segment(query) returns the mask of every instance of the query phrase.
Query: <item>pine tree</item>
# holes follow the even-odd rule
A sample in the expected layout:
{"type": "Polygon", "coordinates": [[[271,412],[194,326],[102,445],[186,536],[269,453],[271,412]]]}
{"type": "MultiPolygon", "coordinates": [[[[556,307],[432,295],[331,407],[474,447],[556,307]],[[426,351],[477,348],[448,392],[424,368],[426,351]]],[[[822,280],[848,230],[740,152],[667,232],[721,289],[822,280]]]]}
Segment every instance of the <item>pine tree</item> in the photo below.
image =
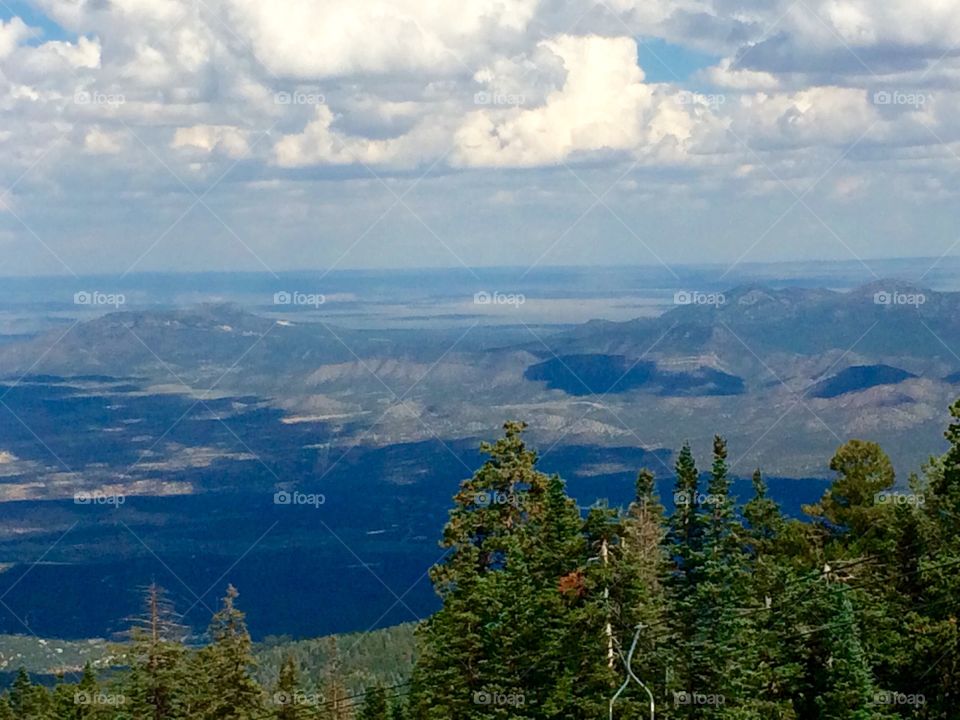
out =
{"type": "Polygon", "coordinates": [[[30,703],[33,691],[33,686],[25,668],[21,666],[18,670],[17,674],[9,690],[9,697],[10,705],[15,715],[22,717],[26,715],[30,710],[29,702],[30,703]]]}
{"type": "Polygon", "coordinates": [[[221,609],[213,616],[208,632],[211,642],[198,653],[195,668],[201,674],[196,692],[200,695],[192,703],[197,709],[196,717],[206,720],[259,720],[263,712],[262,691],[251,675],[256,663],[252,654],[252,642],[245,623],[244,614],[234,605],[239,593],[230,585],[223,600],[221,609]]]}
{"type": "MultiPolygon", "coordinates": [[[[615,665],[617,687],[623,681],[625,656],[639,627],[638,643],[632,667],[636,675],[657,695],[664,696],[663,679],[669,667],[665,651],[671,641],[664,639],[664,624],[667,617],[665,587],[669,570],[669,559],[663,550],[667,530],[662,506],[656,490],[654,473],[644,468],[636,477],[633,500],[620,520],[618,545],[614,548],[612,609],[614,613],[615,634],[618,640],[618,654],[615,665]]],[[[642,688],[630,686],[617,703],[618,714],[645,714],[639,709],[648,707],[649,698],[642,688]]]]}
{"type": "Polygon", "coordinates": [[[876,698],[876,691],[870,668],[860,638],[859,629],[849,593],[849,589],[840,583],[834,583],[830,600],[832,606],[828,624],[824,632],[823,644],[827,654],[825,664],[820,673],[822,679],[815,698],[821,720],[870,720],[880,716],[880,711],[872,707],[876,698]]]}
{"type": "Polygon", "coordinates": [[[797,716],[792,700],[802,691],[803,657],[794,640],[787,639],[795,636],[799,624],[790,621],[797,595],[793,590],[800,585],[801,574],[791,561],[790,547],[785,544],[789,525],[776,502],[769,498],[766,483],[759,469],[752,476],[753,497],[744,507],[746,549],[749,572],[746,582],[746,604],[750,610],[746,644],[755,649],[754,666],[747,669],[745,695],[751,710],[760,717],[772,720],[795,720],[797,716]]]}
{"type": "Polygon", "coordinates": [[[367,691],[361,710],[358,716],[358,720],[389,720],[387,700],[385,691],[382,686],[378,685],[367,691]]]}
{"type": "Polygon", "coordinates": [[[930,488],[937,498],[960,506],[960,400],[956,400],[950,408],[951,421],[944,435],[949,444],[949,448],[942,458],[939,464],[940,470],[934,477],[930,488]]]}
{"type": "MultiPolygon", "coordinates": [[[[449,718],[537,717],[564,695],[563,685],[574,671],[572,658],[583,657],[583,641],[571,633],[571,624],[583,608],[581,576],[587,559],[579,512],[558,477],[548,476],[536,470],[537,455],[523,443],[523,423],[506,423],[505,436],[495,443],[481,446],[490,459],[459,489],[442,544],[448,551],[446,559],[430,572],[435,586],[444,607],[422,625],[420,632],[419,655],[413,676],[410,715],[417,720],[445,720],[449,718]]],[[[590,637],[589,644],[602,654],[604,639],[590,637]]],[[[580,710],[571,709],[573,719],[580,710]]]]}
{"type": "Polygon", "coordinates": [[[888,527],[891,507],[878,503],[878,496],[892,488],[895,483],[894,469],[889,458],[876,443],[852,439],[839,448],[830,462],[830,468],[838,475],[819,502],[805,508],[823,530],[828,543],[832,543],[837,547],[828,549],[833,557],[848,557],[854,554],[882,551],[884,539],[879,531],[888,527]]]}
{"type": "Polygon", "coordinates": [[[639,624],[649,627],[657,625],[663,621],[664,603],[664,582],[668,567],[668,558],[664,555],[663,545],[666,534],[664,510],[657,495],[654,474],[645,468],[638,475],[635,487],[635,496],[620,524],[620,561],[616,566],[615,585],[619,587],[621,595],[620,606],[619,630],[626,636],[639,624]]]}
{"type": "Polygon", "coordinates": [[[674,499],[675,509],[670,519],[668,539],[682,570],[683,563],[692,564],[696,559],[697,555],[702,549],[703,523],[698,514],[700,496],[699,475],[689,443],[685,443],[678,455],[675,468],[676,480],[674,499]]]}
{"type": "Polygon", "coordinates": [[[560,476],[553,475],[546,479],[545,490],[541,495],[541,483],[533,483],[530,490],[528,523],[518,531],[512,554],[515,559],[506,569],[505,577],[510,578],[516,591],[508,590],[508,598],[515,592],[526,599],[517,606],[525,610],[510,621],[523,630],[515,635],[516,658],[511,661],[510,673],[501,680],[507,692],[522,692],[526,707],[525,714],[550,713],[550,708],[560,706],[568,718],[593,717],[597,711],[597,690],[601,695],[607,686],[605,654],[608,641],[605,629],[609,613],[608,589],[611,579],[602,576],[610,570],[603,564],[600,535],[584,537],[584,524],[577,506],[569,497],[560,476]],[[576,686],[567,687],[568,678],[577,677],[576,686]],[[588,556],[593,553],[598,560],[591,564],[588,556]]]}
{"type": "Polygon", "coordinates": [[[341,661],[339,647],[336,637],[330,637],[325,640],[328,663],[325,669],[324,690],[324,701],[320,715],[323,720],[351,720],[353,716],[347,691],[340,673],[340,667],[341,661]]]}
{"type": "Polygon", "coordinates": [[[700,507],[699,473],[689,444],[685,443],[678,454],[676,462],[676,478],[674,498],[675,509],[669,520],[665,554],[672,560],[673,566],[667,580],[666,588],[669,601],[667,624],[672,641],[667,662],[669,671],[664,679],[664,699],[672,699],[675,706],[671,716],[679,718],[696,717],[699,709],[676,701],[704,690],[704,670],[696,649],[702,641],[702,630],[697,592],[704,579],[704,542],[705,522],[700,507]]]}
{"type": "MultiPolygon", "coordinates": [[[[582,558],[581,563],[575,570],[560,577],[560,607],[551,613],[557,620],[544,640],[546,648],[554,648],[555,667],[541,662],[544,674],[538,681],[545,686],[551,686],[551,675],[555,680],[543,713],[549,718],[561,713],[570,718],[594,718],[605,712],[608,699],[616,687],[617,665],[616,652],[619,648],[618,628],[621,602],[617,589],[620,562],[619,512],[599,504],[590,510],[585,522],[574,521],[569,530],[569,537],[576,543],[570,552],[582,558]],[[586,543],[576,530],[576,524],[583,525],[586,543]]],[[[548,588],[547,597],[556,602],[556,588],[548,588]]]]}
{"type": "Polygon", "coordinates": [[[120,717],[127,710],[125,696],[119,693],[109,692],[101,688],[95,673],[89,662],[85,666],[79,682],[75,684],[59,682],[52,692],[50,717],[56,720],[105,720],[120,717]]]}
{"type": "Polygon", "coordinates": [[[927,696],[928,704],[926,710],[929,717],[949,717],[960,704],[960,604],[957,599],[960,595],[960,399],[950,407],[951,421],[945,433],[949,446],[945,454],[926,467],[925,502],[922,513],[918,513],[919,542],[922,546],[922,553],[918,560],[918,577],[926,611],[919,615],[913,614],[913,661],[916,667],[928,668],[916,681],[920,684],[918,690],[927,696]]]}
{"type": "Polygon", "coordinates": [[[777,503],[769,497],[767,484],[760,470],[756,469],[752,477],[753,498],[743,506],[743,516],[747,523],[746,530],[749,549],[753,557],[766,559],[774,557],[777,541],[784,529],[786,523],[777,503]]]}
{"type": "Polygon", "coordinates": [[[51,717],[53,709],[52,699],[44,686],[33,684],[25,668],[21,667],[9,691],[9,703],[15,717],[19,720],[47,720],[51,717]]]}
{"type": "Polygon", "coordinates": [[[303,691],[300,682],[299,674],[296,663],[292,656],[288,655],[281,666],[278,678],[271,699],[271,704],[274,709],[271,717],[277,720],[310,720],[316,716],[315,709],[319,702],[311,702],[314,698],[303,691]]]}
{"type": "Polygon", "coordinates": [[[859,588],[851,593],[853,611],[861,625],[859,641],[878,680],[892,687],[914,687],[923,671],[915,671],[923,660],[923,654],[917,652],[923,639],[912,629],[925,622],[912,609],[923,601],[925,592],[915,583],[920,563],[920,514],[917,507],[889,502],[900,495],[890,492],[896,482],[892,462],[876,443],[853,440],[842,445],[832,459],[829,467],[839,474],[822,500],[810,509],[815,521],[826,531],[821,537],[825,560],[836,568],[850,567],[859,588]]]}
{"type": "Polygon", "coordinates": [[[492,576],[505,562],[509,535],[519,527],[525,510],[521,507],[521,494],[535,477],[535,454],[527,450],[522,441],[523,424],[506,423],[504,437],[494,445],[483,444],[480,449],[490,457],[472,478],[463,482],[443,534],[442,546],[447,550],[446,559],[431,570],[431,579],[443,603],[442,609],[423,623],[420,629],[420,649],[412,683],[411,711],[416,720],[443,720],[449,717],[473,717],[478,709],[474,699],[489,691],[490,674],[485,672],[487,649],[486,628],[496,621],[497,606],[491,596],[495,588],[492,576]]]}
{"type": "Polygon", "coordinates": [[[390,705],[389,716],[389,720],[408,720],[408,717],[404,703],[398,698],[392,701],[390,705]]]}
{"type": "Polygon", "coordinates": [[[701,629],[697,654],[702,669],[696,674],[699,694],[725,697],[724,709],[745,718],[746,708],[736,706],[744,703],[749,682],[746,676],[755,670],[755,647],[748,642],[748,624],[742,611],[747,598],[745,591],[748,577],[744,549],[743,529],[736,514],[727,465],[727,448],[724,440],[717,435],[713,444],[713,463],[703,510],[705,521],[703,544],[703,571],[701,580],[696,586],[693,599],[701,629]]]}
{"type": "Polygon", "coordinates": [[[130,712],[147,720],[176,720],[183,717],[186,651],[183,641],[187,631],[180,623],[164,590],[153,583],[145,590],[143,614],[133,619],[133,624],[129,632],[130,645],[120,650],[126,654],[130,669],[125,689],[130,712]]]}

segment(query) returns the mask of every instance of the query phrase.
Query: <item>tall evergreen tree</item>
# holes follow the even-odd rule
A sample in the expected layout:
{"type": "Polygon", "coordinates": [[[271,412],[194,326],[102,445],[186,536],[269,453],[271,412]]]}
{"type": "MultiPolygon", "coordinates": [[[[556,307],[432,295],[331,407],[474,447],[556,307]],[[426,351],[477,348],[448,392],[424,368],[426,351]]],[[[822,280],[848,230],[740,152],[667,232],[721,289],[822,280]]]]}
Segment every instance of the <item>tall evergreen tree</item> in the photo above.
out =
{"type": "Polygon", "coordinates": [[[718,435],[713,442],[713,462],[704,505],[705,525],[703,541],[703,574],[694,590],[693,601],[700,629],[697,652],[700,668],[696,675],[697,691],[702,695],[724,697],[724,710],[745,719],[749,712],[743,706],[747,700],[748,674],[755,670],[755,647],[748,642],[748,623],[743,611],[747,598],[747,578],[743,529],[737,516],[728,472],[726,442],[718,435]]]}
{"type": "Polygon", "coordinates": [[[330,637],[325,640],[327,647],[326,654],[329,660],[325,668],[323,691],[324,700],[320,714],[321,720],[352,720],[353,716],[351,701],[341,675],[341,660],[339,646],[336,637],[330,637]]]}
{"type": "Polygon", "coordinates": [[[180,622],[164,590],[155,584],[151,584],[144,593],[144,608],[142,614],[134,619],[129,633],[130,645],[120,650],[125,654],[130,670],[125,688],[129,712],[146,720],[175,720],[184,717],[184,701],[186,649],[183,643],[187,631],[180,622]]]}
{"type": "Polygon", "coordinates": [[[834,545],[827,548],[829,557],[849,557],[853,554],[874,552],[884,549],[884,539],[879,531],[887,528],[892,506],[878,503],[878,496],[894,487],[895,473],[890,459],[876,443],[851,439],[840,447],[831,460],[830,468],[838,475],[818,503],[804,508],[825,532],[825,540],[834,545]]]}
{"type": "MultiPolygon", "coordinates": [[[[614,547],[613,558],[612,602],[615,620],[615,633],[618,640],[618,655],[615,667],[618,686],[626,673],[623,664],[635,634],[638,642],[632,666],[635,674],[657,695],[664,695],[663,679],[669,667],[665,651],[670,645],[670,638],[664,638],[664,625],[667,617],[665,587],[670,567],[669,559],[664,550],[666,533],[665,513],[656,490],[654,473],[644,468],[637,475],[634,490],[634,498],[620,522],[619,545],[614,547]]],[[[620,713],[640,712],[639,708],[647,708],[649,700],[642,688],[630,685],[616,705],[620,713]]]]}
{"type": "Polygon", "coordinates": [[[776,502],[769,497],[766,482],[758,468],[752,476],[753,497],[744,507],[746,549],[749,572],[746,582],[746,604],[751,611],[748,617],[749,625],[745,644],[755,649],[754,666],[747,674],[747,686],[744,691],[754,712],[771,720],[795,720],[797,716],[792,700],[801,691],[803,670],[802,655],[796,640],[788,640],[796,631],[798,624],[789,620],[797,595],[793,589],[800,584],[801,573],[790,560],[790,548],[785,538],[789,525],[776,502]]]}
{"type": "Polygon", "coordinates": [[[689,443],[685,443],[678,454],[675,467],[676,475],[674,499],[675,509],[669,521],[665,552],[672,561],[673,567],[668,577],[666,588],[669,600],[668,611],[668,625],[672,642],[665,681],[665,699],[674,703],[672,718],[698,717],[702,711],[695,706],[683,704],[682,700],[704,690],[704,670],[696,649],[702,639],[702,628],[699,614],[698,589],[703,582],[705,558],[704,549],[705,520],[700,508],[701,495],[698,470],[689,443]]]}
{"type": "Polygon", "coordinates": [[[195,668],[201,673],[199,687],[200,696],[194,703],[198,711],[196,717],[206,720],[259,720],[264,708],[262,691],[251,675],[256,663],[252,653],[252,642],[245,623],[244,615],[236,606],[237,590],[230,584],[222,601],[221,609],[214,614],[208,632],[211,642],[198,653],[195,668]]]}
{"type": "Polygon", "coordinates": [[[390,720],[388,716],[388,706],[385,691],[382,686],[378,685],[367,691],[362,707],[357,720],[390,720]]]}
{"type": "Polygon", "coordinates": [[[53,720],[111,720],[124,717],[129,711],[125,697],[122,693],[109,691],[102,688],[89,661],[85,666],[81,677],[77,683],[65,683],[61,681],[54,687],[51,699],[51,707],[49,717],[53,720]]]}
{"type": "Polygon", "coordinates": [[[871,720],[882,716],[881,711],[875,707],[876,689],[870,668],[860,638],[859,628],[848,588],[841,583],[834,583],[830,599],[831,613],[822,640],[827,653],[825,665],[819,671],[821,679],[816,698],[816,703],[821,720],[871,720]]]}
{"type": "MultiPolygon", "coordinates": [[[[442,544],[448,551],[445,560],[430,572],[444,607],[421,626],[420,652],[412,681],[411,714],[417,720],[445,720],[449,718],[536,717],[560,697],[556,688],[570,673],[570,620],[583,599],[581,577],[587,557],[578,510],[566,494],[561,480],[536,470],[537,455],[523,443],[523,423],[506,423],[504,438],[481,447],[490,459],[459,489],[442,544]]],[[[602,637],[589,639],[602,652],[602,637]]],[[[584,647],[578,642],[577,653],[582,656],[584,647]]]]}
{"type": "Polygon", "coordinates": [[[918,680],[923,683],[919,688],[928,698],[927,714],[930,718],[949,717],[960,704],[960,399],[950,407],[951,421],[945,433],[949,445],[947,452],[926,467],[925,502],[922,515],[918,519],[923,547],[917,572],[924,597],[924,612],[915,618],[914,627],[921,629],[921,633],[913,633],[916,666],[927,668],[918,680]]]}
{"type": "Polygon", "coordinates": [[[21,666],[9,692],[9,703],[15,717],[19,720],[49,720],[53,710],[52,701],[49,693],[43,686],[34,684],[25,669],[21,666]]]}
{"type": "Polygon", "coordinates": [[[277,720],[312,720],[316,715],[317,702],[311,702],[314,698],[305,692],[301,686],[298,669],[293,657],[288,655],[284,660],[271,698],[271,704],[273,709],[271,717],[277,720]]]}
{"type": "Polygon", "coordinates": [[[405,704],[398,698],[393,700],[390,705],[388,720],[408,720],[408,716],[406,712],[405,704]]]}

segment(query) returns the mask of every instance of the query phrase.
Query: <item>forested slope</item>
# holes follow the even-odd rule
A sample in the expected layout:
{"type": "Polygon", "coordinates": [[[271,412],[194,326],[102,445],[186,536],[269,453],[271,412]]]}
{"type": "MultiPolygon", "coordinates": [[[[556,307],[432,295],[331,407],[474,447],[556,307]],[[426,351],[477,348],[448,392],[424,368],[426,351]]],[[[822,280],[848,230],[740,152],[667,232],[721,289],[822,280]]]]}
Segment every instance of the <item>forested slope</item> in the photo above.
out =
{"type": "Polygon", "coordinates": [[[205,720],[303,719],[428,720],[515,718],[603,718],[665,718],[860,720],[903,717],[953,718],[960,701],[960,401],[946,432],[949,451],[900,484],[880,446],[859,439],[842,444],[830,462],[836,480],[803,521],[786,517],[768,496],[762,472],[754,473],[752,496],[743,503],[731,496],[726,442],[715,437],[710,469],[702,474],[688,444],[676,458],[675,512],[666,515],[649,469],[638,472],[633,503],[622,509],[599,504],[584,514],[567,494],[562,478],[537,471],[537,454],[524,443],[522,423],[506,423],[504,437],[482,447],[488,459],[458,491],[441,542],[447,553],[430,573],[443,608],[420,624],[374,635],[267,645],[256,657],[235,589],[229,588],[200,648],[186,645],[174,609],[166,606],[158,589],[148,595],[147,610],[114,655],[121,669],[98,675],[91,667],[51,689],[33,684],[24,672],[0,700],[0,720],[57,720],[61,718],[205,720]]]}

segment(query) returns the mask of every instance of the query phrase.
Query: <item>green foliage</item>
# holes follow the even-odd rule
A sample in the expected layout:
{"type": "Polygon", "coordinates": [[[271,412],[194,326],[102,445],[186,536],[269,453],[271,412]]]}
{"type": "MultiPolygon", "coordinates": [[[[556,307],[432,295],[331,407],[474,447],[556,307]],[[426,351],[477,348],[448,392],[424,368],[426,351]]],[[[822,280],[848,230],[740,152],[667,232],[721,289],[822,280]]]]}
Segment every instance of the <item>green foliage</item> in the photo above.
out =
{"type": "Polygon", "coordinates": [[[231,584],[222,602],[222,607],[213,617],[208,630],[211,642],[196,655],[192,676],[196,679],[195,696],[191,702],[196,717],[205,720],[254,720],[260,717],[263,707],[263,692],[252,676],[255,663],[252,651],[252,642],[245,623],[244,614],[236,607],[235,602],[239,594],[231,584]]]}
{"type": "Polygon", "coordinates": [[[482,446],[490,458],[461,488],[443,535],[446,558],[430,574],[444,603],[442,610],[422,624],[418,660],[414,673],[411,711],[414,718],[485,717],[546,717],[562,711],[569,718],[594,717],[603,708],[605,691],[613,684],[605,663],[607,604],[603,591],[606,570],[587,569],[604,531],[588,534],[575,503],[567,496],[561,480],[536,471],[536,454],[526,448],[522,438],[523,424],[506,423],[504,437],[495,444],[482,446]]]}
{"type": "Polygon", "coordinates": [[[262,686],[275,687],[282,666],[289,658],[295,662],[307,690],[313,692],[318,679],[322,677],[327,667],[336,662],[341,681],[349,694],[354,695],[378,684],[388,688],[409,679],[412,670],[415,648],[415,624],[408,623],[363,633],[356,633],[337,636],[338,643],[334,646],[330,637],[292,641],[281,638],[269,638],[255,647],[257,666],[256,677],[262,686]],[[333,647],[337,647],[337,657],[331,655],[333,647]]]}
{"type": "Polygon", "coordinates": [[[358,716],[358,720],[389,720],[388,711],[388,707],[385,690],[380,686],[376,686],[366,694],[361,711],[358,716]]]}
{"type": "MultiPolygon", "coordinates": [[[[898,717],[950,717],[944,689],[958,687],[952,663],[930,678],[932,648],[957,649],[956,574],[941,573],[936,564],[951,549],[960,569],[959,512],[960,508],[960,449],[928,467],[927,477],[911,479],[911,493],[896,493],[890,460],[876,444],[854,440],[840,447],[830,464],[838,477],[820,502],[809,508],[814,525],[784,518],[759,471],[753,477],[753,497],[740,509],[731,494],[725,441],[715,437],[712,468],[704,489],[690,446],[684,444],[676,459],[675,511],[666,518],[649,472],[638,475],[634,501],[625,512],[599,506],[577,520],[561,511],[560,481],[535,475],[535,456],[519,440],[522,426],[507,424],[506,438],[488,449],[493,457],[460,491],[444,539],[453,556],[433,573],[445,607],[421,629],[412,718],[568,718],[607,717],[607,704],[624,673],[624,649],[636,632],[638,650],[631,669],[654,694],[658,718],[720,718],[732,720],[861,720],[898,717]],[[487,696],[471,706],[463,696],[484,683],[511,687],[536,703],[514,708],[487,696]],[[470,497],[492,488],[518,496],[516,505],[494,511],[470,504],[470,497]],[[943,614],[925,612],[923,599],[939,589],[943,614]],[[514,662],[529,663],[532,647],[540,663],[518,677],[514,662]],[[550,580],[559,576],[563,605],[549,592],[550,580]],[[563,520],[549,527],[530,519],[540,514],[563,520]],[[607,667],[607,639],[613,634],[614,667],[607,667]],[[543,621],[548,610],[563,621],[555,626],[543,621]],[[566,548],[543,558],[537,547],[566,548]],[[915,501],[926,491],[933,504],[915,501]]],[[[647,701],[641,684],[633,681],[616,702],[617,717],[645,718],[647,701]]],[[[948,438],[960,444],[959,405],[948,438]]]]}
{"type": "Polygon", "coordinates": [[[184,695],[186,666],[185,662],[186,650],[182,643],[185,633],[162,589],[152,584],[145,593],[143,615],[135,620],[129,634],[130,643],[117,651],[129,668],[124,707],[132,716],[152,720],[170,720],[185,717],[184,710],[187,701],[184,695]]]}
{"type": "Polygon", "coordinates": [[[310,720],[316,716],[315,709],[317,703],[311,703],[312,696],[304,690],[301,684],[297,666],[293,658],[288,656],[281,667],[277,683],[268,703],[273,709],[270,717],[276,720],[310,720]]]}
{"type": "Polygon", "coordinates": [[[837,478],[818,503],[805,509],[820,523],[826,535],[826,542],[832,543],[828,551],[843,549],[840,554],[875,551],[879,542],[877,532],[888,527],[890,506],[877,501],[879,497],[894,486],[895,478],[892,462],[876,443],[852,439],[840,447],[830,462],[830,469],[837,473],[837,478]]]}

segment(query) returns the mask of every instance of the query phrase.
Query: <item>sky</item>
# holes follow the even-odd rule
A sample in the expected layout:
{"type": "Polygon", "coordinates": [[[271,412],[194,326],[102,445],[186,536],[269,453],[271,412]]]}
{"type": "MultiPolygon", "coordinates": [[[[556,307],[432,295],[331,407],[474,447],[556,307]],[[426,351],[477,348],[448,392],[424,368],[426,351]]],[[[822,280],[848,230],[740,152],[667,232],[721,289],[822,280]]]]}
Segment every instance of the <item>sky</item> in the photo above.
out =
{"type": "Polygon", "coordinates": [[[222,270],[281,272],[306,269],[590,265],[717,263],[732,270],[742,263],[788,260],[855,260],[871,272],[871,258],[957,255],[960,153],[960,16],[952,0],[493,0],[90,0],[0,1],[0,276],[222,270]]]}

